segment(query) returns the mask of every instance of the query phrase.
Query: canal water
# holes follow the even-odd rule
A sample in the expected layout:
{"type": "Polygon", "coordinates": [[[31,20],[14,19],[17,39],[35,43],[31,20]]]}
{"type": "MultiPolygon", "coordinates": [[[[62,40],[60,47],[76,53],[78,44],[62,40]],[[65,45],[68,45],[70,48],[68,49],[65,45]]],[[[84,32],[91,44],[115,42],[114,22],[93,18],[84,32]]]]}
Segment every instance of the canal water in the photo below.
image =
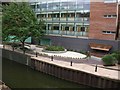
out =
{"type": "Polygon", "coordinates": [[[3,69],[2,67],[3,73],[2,71],[3,75],[3,82],[7,83],[5,84],[7,85],[11,88],[88,88],[87,86],[81,85],[74,83],[64,80],[48,75],[38,71],[34,70],[29,67],[15,62],[7,59],[3,58],[2,63],[2,65],[3,69]]]}

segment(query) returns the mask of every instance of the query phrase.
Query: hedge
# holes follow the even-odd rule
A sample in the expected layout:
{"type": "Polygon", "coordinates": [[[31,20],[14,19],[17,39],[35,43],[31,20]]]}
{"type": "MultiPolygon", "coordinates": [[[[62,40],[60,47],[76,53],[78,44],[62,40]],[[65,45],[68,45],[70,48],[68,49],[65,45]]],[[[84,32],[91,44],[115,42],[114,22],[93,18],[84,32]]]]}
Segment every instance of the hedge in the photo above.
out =
{"type": "Polygon", "coordinates": [[[51,51],[64,51],[64,47],[60,46],[48,46],[44,49],[46,50],[51,51]]]}

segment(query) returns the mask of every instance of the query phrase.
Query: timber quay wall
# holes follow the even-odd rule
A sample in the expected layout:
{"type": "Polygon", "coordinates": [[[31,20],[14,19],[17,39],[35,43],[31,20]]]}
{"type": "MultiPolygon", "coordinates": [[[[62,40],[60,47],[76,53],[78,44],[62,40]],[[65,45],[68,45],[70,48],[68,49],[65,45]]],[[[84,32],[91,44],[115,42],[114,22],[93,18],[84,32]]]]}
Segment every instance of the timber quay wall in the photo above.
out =
{"type": "Polygon", "coordinates": [[[83,71],[72,69],[68,67],[65,67],[51,63],[39,59],[39,60],[33,57],[31,57],[28,55],[23,54],[21,53],[8,50],[3,49],[2,52],[2,56],[5,58],[15,61],[19,63],[21,63],[25,65],[27,65],[34,69],[47,74],[60,78],[66,80],[71,81],[76,83],[85,85],[98,88],[119,88],[120,82],[119,80],[115,79],[113,79],[105,77],[95,75],[91,73],[88,73],[83,71]]]}

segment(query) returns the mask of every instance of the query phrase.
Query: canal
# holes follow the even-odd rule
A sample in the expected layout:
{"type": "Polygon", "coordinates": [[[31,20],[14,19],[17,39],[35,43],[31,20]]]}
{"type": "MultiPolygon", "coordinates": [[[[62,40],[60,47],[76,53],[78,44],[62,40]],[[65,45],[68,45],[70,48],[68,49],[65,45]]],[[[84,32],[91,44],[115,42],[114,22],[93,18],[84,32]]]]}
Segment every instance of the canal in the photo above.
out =
{"type": "Polygon", "coordinates": [[[38,71],[34,70],[29,67],[15,62],[7,59],[3,58],[2,63],[3,82],[7,83],[5,84],[7,85],[11,88],[88,88],[87,86],[81,85],[74,83],[64,80],[48,75],[38,71]]]}

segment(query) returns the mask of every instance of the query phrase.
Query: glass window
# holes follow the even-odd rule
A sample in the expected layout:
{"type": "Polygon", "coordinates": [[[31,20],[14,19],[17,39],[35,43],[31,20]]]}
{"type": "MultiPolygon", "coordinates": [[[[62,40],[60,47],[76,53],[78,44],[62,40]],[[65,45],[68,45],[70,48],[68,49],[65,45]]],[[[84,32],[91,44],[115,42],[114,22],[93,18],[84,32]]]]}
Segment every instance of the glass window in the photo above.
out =
{"type": "Polygon", "coordinates": [[[84,4],[83,6],[84,10],[90,10],[90,4],[84,4]]]}
{"type": "Polygon", "coordinates": [[[59,9],[60,7],[60,6],[59,2],[55,2],[57,3],[53,3],[53,9],[59,9]]]}
{"type": "Polygon", "coordinates": [[[68,7],[68,2],[61,2],[61,9],[67,9],[68,7]]]}
{"type": "Polygon", "coordinates": [[[66,26],[65,29],[67,31],[69,31],[69,26],[66,26]]]}
{"type": "Polygon", "coordinates": [[[105,34],[115,34],[117,32],[113,31],[102,31],[104,35],[105,34]]]}
{"type": "Polygon", "coordinates": [[[81,31],[85,32],[83,31],[85,31],[85,27],[81,27],[81,31]]]}
{"type": "Polygon", "coordinates": [[[116,15],[112,14],[114,15],[104,15],[104,18],[116,18],[118,16],[116,15]]]}
{"type": "Polygon", "coordinates": [[[53,7],[53,3],[48,3],[48,9],[52,9],[53,7]]]}
{"type": "Polygon", "coordinates": [[[116,0],[104,0],[104,3],[116,3],[118,1],[116,0]]]}
{"type": "Polygon", "coordinates": [[[76,2],[68,2],[68,9],[72,9],[76,8],[76,2]]]}
{"type": "Polygon", "coordinates": [[[45,3],[46,4],[42,4],[39,6],[41,10],[46,10],[47,8],[47,4],[45,3]]]}
{"type": "Polygon", "coordinates": [[[59,30],[59,26],[53,26],[53,30],[59,30]]]}

